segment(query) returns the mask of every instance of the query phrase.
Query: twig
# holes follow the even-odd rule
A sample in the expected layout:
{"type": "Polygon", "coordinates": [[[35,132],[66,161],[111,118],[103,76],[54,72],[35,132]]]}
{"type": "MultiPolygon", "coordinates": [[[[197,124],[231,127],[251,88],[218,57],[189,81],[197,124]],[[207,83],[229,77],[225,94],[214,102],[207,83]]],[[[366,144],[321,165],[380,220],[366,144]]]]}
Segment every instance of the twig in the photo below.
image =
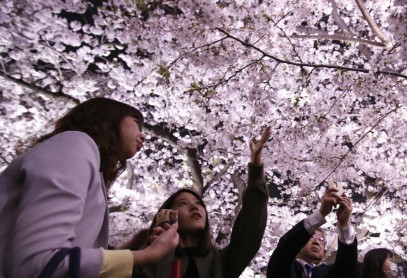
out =
{"type": "MultiPolygon", "coordinates": [[[[361,68],[355,68],[339,66],[334,65],[320,64],[304,63],[294,62],[286,60],[284,60],[274,56],[267,53],[261,49],[236,37],[223,30],[219,28],[217,28],[217,30],[225,34],[232,39],[233,39],[239,42],[243,45],[247,47],[251,48],[261,53],[266,57],[268,57],[280,63],[283,63],[296,66],[308,67],[321,68],[329,68],[347,71],[361,72],[365,73],[369,73],[370,70],[361,68]]],[[[400,73],[392,71],[384,71],[378,70],[375,74],[382,74],[395,76],[407,79],[407,75],[404,75],[400,73]]]]}
{"type": "Polygon", "coordinates": [[[400,105],[396,106],[396,107],[385,114],[366,132],[353,144],[353,147],[348,150],[341,158],[339,162],[334,168],[319,184],[320,184],[329,178],[336,170],[342,163],[348,155],[348,154],[352,152],[357,145],[376,127],[389,115],[397,110],[403,106],[400,105]]]}

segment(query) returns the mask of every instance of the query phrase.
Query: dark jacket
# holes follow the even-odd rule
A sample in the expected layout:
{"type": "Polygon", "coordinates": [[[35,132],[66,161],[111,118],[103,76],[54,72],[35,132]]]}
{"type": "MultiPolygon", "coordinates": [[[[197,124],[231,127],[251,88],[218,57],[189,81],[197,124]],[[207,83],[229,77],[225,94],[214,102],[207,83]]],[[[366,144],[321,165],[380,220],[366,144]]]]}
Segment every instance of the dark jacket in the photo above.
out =
{"type": "MultiPolygon", "coordinates": [[[[249,164],[248,185],[244,193],[242,200],[242,207],[238,215],[234,224],[229,244],[223,249],[213,249],[204,255],[197,255],[193,257],[198,269],[200,278],[238,278],[256,254],[260,247],[267,220],[267,211],[268,193],[264,177],[263,167],[249,164]]],[[[157,263],[152,265],[136,269],[134,271],[133,277],[164,278],[168,278],[173,260],[180,259],[181,263],[181,278],[186,269],[188,258],[184,252],[178,250],[178,252],[174,252],[157,263]]]]}
{"type": "MultiPolygon", "coordinates": [[[[300,251],[307,243],[311,236],[306,230],[304,224],[304,219],[298,223],[281,238],[269,261],[267,272],[267,278],[299,278],[303,277],[304,270],[302,265],[296,260],[296,257],[300,251]]],[[[352,278],[356,277],[357,259],[357,241],[355,237],[354,242],[350,245],[344,244],[338,240],[338,249],[335,263],[331,265],[325,264],[320,264],[313,269],[313,278],[352,278]]]]}

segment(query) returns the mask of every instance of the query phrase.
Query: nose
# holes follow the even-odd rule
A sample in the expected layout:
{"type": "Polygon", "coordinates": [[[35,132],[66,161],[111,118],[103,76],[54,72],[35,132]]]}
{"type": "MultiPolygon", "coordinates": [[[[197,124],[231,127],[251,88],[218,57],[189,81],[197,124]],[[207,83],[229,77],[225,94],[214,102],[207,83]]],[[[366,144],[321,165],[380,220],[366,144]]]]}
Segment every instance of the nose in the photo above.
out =
{"type": "Polygon", "coordinates": [[[145,137],[144,133],[141,132],[140,134],[140,138],[143,143],[145,142],[145,137]]]}
{"type": "Polygon", "coordinates": [[[318,245],[322,245],[322,243],[317,239],[313,239],[313,243],[318,245]]]}
{"type": "Polygon", "coordinates": [[[321,243],[319,239],[319,237],[313,236],[312,236],[310,240],[311,240],[312,244],[316,244],[320,245],[321,243]]]}
{"type": "Polygon", "coordinates": [[[198,210],[198,205],[195,203],[191,203],[190,206],[190,210],[198,210]]]}

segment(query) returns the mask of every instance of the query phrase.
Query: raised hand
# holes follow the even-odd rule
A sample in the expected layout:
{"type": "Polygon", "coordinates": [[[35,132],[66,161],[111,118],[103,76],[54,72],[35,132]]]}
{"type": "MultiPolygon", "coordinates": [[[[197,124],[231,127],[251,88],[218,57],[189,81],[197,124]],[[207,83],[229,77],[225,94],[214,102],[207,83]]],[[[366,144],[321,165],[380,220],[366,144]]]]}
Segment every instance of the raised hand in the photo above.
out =
{"type": "Polygon", "coordinates": [[[255,164],[256,165],[262,165],[262,150],[265,144],[268,140],[270,138],[271,132],[271,128],[269,125],[263,132],[262,136],[260,140],[256,142],[250,141],[249,145],[251,153],[251,163],[255,164]]]}
{"type": "Polygon", "coordinates": [[[322,197],[321,200],[320,211],[323,217],[324,216],[325,217],[326,216],[332,211],[333,207],[337,205],[338,201],[338,197],[336,193],[338,190],[335,188],[328,188],[325,193],[322,197]]]}
{"type": "Polygon", "coordinates": [[[350,199],[343,194],[338,200],[339,207],[336,214],[337,214],[337,218],[339,226],[340,227],[348,227],[350,224],[350,220],[352,209],[352,204],[350,199]]]}

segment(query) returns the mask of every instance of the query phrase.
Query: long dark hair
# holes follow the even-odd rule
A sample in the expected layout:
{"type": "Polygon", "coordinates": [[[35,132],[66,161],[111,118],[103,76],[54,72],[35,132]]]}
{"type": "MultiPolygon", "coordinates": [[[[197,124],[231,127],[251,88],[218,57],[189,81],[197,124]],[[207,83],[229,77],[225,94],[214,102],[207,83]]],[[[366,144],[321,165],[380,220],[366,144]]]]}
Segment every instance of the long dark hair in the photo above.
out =
{"type": "Polygon", "coordinates": [[[101,160],[100,170],[103,174],[106,186],[108,189],[118,175],[126,169],[126,160],[120,160],[119,156],[121,144],[120,143],[120,122],[127,116],[134,117],[138,122],[141,129],[143,122],[143,116],[140,111],[129,105],[112,99],[99,97],[90,99],[76,106],[60,119],[56,121],[54,130],[35,141],[33,146],[59,133],[66,131],[80,131],[89,135],[95,142],[99,149],[101,160]]]}
{"type": "MultiPolygon", "coordinates": [[[[199,242],[200,243],[197,247],[197,255],[204,255],[212,249],[213,249],[212,239],[210,229],[209,221],[205,203],[199,193],[198,193],[192,189],[187,188],[183,188],[178,190],[169,196],[169,197],[161,206],[158,211],[165,209],[171,209],[176,198],[180,194],[185,192],[193,195],[197,198],[204,208],[206,217],[206,223],[204,228],[199,234],[200,239],[199,242]]],[[[152,231],[152,228],[156,226],[156,222],[157,214],[156,214],[153,219],[152,223],[149,230],[151,235],[152,231]]]]}
{"type": "Polygon", "coordinates": [[[388,255],[393,256],[393,253],[389,250],[385,248],[377,248],[371,250],[367,252],[364,258],[359,278],[385,278],[386,276],[383,270],[383,266],[386,259],[387,259],[388,255]]]}

